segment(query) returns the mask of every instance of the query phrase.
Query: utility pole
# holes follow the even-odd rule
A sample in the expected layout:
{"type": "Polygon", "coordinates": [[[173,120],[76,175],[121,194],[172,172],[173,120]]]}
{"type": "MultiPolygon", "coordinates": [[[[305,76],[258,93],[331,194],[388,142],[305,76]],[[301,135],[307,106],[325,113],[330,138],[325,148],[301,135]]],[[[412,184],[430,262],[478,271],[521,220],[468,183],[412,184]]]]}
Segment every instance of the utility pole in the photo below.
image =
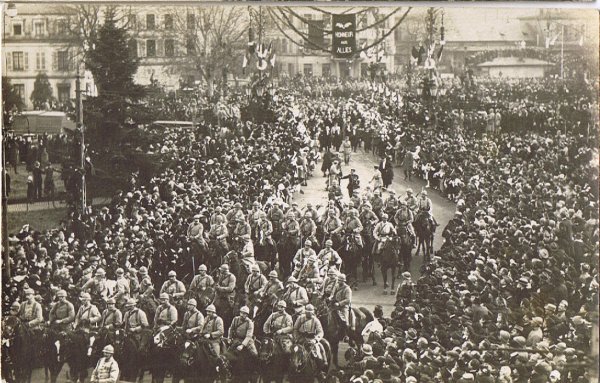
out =
{"type": "Polygon", "coordinates": [[[85,137],[83,121],[83,109],[81,93],[82,93],[81,86],[81,78],[79,68],[78,69],[76,80],[76,97],[77,105],[76,110],[77,128],[80,135],[80,158],[81,180],[81,191],[80,189],[81,197],[81,213],[84,214],[86,207],[86,181],[85,172],[86,174],[85,165],[85,137]]]}
{"type": "Polygon", "coordinates": [[[564,79],[564,24],[561,24],[561,70],[560,68],[561,79],[564,79]]]}

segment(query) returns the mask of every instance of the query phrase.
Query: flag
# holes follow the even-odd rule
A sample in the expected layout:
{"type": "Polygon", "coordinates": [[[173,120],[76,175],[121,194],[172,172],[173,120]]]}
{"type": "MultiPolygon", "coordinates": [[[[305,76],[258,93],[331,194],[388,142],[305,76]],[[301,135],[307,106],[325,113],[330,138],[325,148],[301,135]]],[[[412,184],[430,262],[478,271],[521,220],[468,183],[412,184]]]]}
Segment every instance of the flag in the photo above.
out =
{"type": "Polygon", "coordinates": [[[417,64],[418,65],[424,64],[423,63],[425,59],[425,49],[422,44],[421,46],[420,44],[419,50],[419,54],[417,64]]]}
{"type": "Polygon", "coordinates": [[[360,58],[363,59],[367,59],[367,55],[365,50],[366,44],[366,42],[364,42],[361,47],[360,58]]]}
{"type": "Polygon", "coordinates": [[[243,74],[245,74],[245,70],[248,64],[248,59],[246,53],[243,58],[242,69],[243,74]]]}
{"type": "Polygon", "coordinates": [[[381,62],[384,56],[384,52],[385,53],[383,48],[382,48],[378,51],[377,56],[377,62],[381,62]]]}
{"type": "Polygon", "coordinates": [[[442,54],[444,47],[445,44],[441,44],[440,49],[438,51],[435,59],[439,62],[441,60],[442,54]]]}
{"type": "Polygon", "coordinates": [[[275,67],[276,55],[277,54],[273,53],[269,61],[271,66],[271,67],[275,67]]]}

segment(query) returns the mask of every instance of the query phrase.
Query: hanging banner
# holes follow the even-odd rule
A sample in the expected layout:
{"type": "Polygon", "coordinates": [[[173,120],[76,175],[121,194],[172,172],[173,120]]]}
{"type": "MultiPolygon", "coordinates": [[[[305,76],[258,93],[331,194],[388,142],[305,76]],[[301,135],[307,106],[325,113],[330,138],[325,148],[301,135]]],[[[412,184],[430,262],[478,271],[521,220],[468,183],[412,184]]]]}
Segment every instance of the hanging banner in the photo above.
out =
{"type": "Polygon", "coordinates": [[[356,51],[356,15],[333,14],[332,17],[332,22],[333,26],[332,30],[333,34],[332,43],[332,49],[333,53],[336,58],[349,58],[353,57],[356,51]]]}

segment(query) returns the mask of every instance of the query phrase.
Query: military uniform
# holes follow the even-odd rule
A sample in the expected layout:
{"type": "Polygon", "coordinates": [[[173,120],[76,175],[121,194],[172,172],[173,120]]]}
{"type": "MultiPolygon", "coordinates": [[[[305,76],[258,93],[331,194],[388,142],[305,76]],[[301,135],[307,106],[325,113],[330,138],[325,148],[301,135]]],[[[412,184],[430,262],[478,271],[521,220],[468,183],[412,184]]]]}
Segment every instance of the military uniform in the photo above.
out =
{"type": "Polygon", "coordinates": [[[273,335],[275,341],[280,346],[284,353],[289,353],[291,346],[292,335],[294,323],[291,315],[284,311],[283,313],[277,312],[272,313],[267,319],[263,326],[263,330],[266,335],[273,335]],[[276,334],[277,330],[281,333],[276,334]]]}
{"type": "Polygon", "coordinates": [[[332,301],[338,304],[336,311],[340,319],[347,325],[349,324],[348,318],[348,314],[351,302],[352,296],[352,290],[348,285],[344,283],[340,283],[334,292],[332,296],[332,301]]]}
{"type": "Polygon", "coordinates": [[[131,290],[130,287],[130,283],[129,279],[128,279],[123,276],[117,278],[116,282],[115,291],[113,295],[116,301],[117,301],[117,305],[123,304],[130,294],[131,290]]]}
{"type": "Polygon", "coordinates": [[[190,290],[193,291],[201,291],[209,287],[215,286],[214,285],[214,279],[209,275],[196,275],[193,279],[190,285],[190,290]]]}
{"type": "Polygon", "coordinates": [[[293,307],[296,312],[299,312],[303,306],[309,303],[308,295],[306,289],[301,286],[297,286],[292,289],[288,288],[288,290],[284,293],[283,300],[287,303],[289,307],[293,307]]]}
{"type": "Polygon", "coordinates": [[[236,316],[233,320],[229,329],[228,337],[232,342],[231,347],[236,347],[241,344],[246,349],[253,355],[257,356],[257,351],[254,342],[253,338],[254,326],[254,322],[248,317],[244,318],[241,316],[236,316]]]}
{"type": "Polygon", "coordinates": [[[268,217],[273,226],[273,230],[275,238],[276,239],[278,239],[282,229],[282,225],[285,219],[284,213],[278,206],[274,206],[268,213],[268,217]]]}
{"type": "Polygon", "coordinates": [[[27,302],[27,301],[21,304],[19,312],[19,318],[23,321],[28,324],[31,329],[38,329],[40,325],[44,322],[43,316],[43,312],[42,307],[40,303],[34,300],[32,303],[27,302]]]}
{"type": "Polygon", "coordinates": [[[227,241],[228,233],[227,225],[223,224],[219,225],[211,226],[209,233],[209,237],[217,242],[223,249],[228,250],[229,248],[227,241]]]}
{"type": "Polygon", "coordinates": [[[169,304],[161,304],[157,309],[154,318],[154,327],[157,328],[164,325],[173,325],[177,322],[178,318],[178,314],[176,309],[173,305],[169,304]]]}
{"type": "Polygon", "coordinates": [[[324,277],[328,271],[330,267],[335,267],[338,272],[341,268],[342,260],[338,253],[332,248],[323,248],[319,253],[317,257],[319,262],[320,272],[320,276],[324,277]]]}
{"type": "Polygon", "coordinates": [[[112,356],[109,358],[101,358],[98,362],[92,373],[90,383],[117,383],[118,381],[120,371],[117,363],[112,356]]]}
{"type": "Polygon", "coordinates": [[[213,317],[208,316],[205,321],[199,334],[203,337],[206,333],[210,335],[208,342],[210,346],[214,353],[218,356],[221,354],[221,340],[224,333],[224,328],[223,321],[219,316],[213,317]]]}
{"type": "Polygon", "coordinates": [[[225,300],[231,304],[233,303],[233,299],[235,294],[236,278],[231,272],[226,275],[221,275],[218,280],[215,288],[217,293],[217,297],[220,299],[225,300]]]}
{"type": "Polygon", "coordinates": [[[271,280],[268,281],[266,285],[265,284],[261,290],[261,291],[260,295],[270,300],[273,300],[279,297],[280,292],[284,290],[284,286],[282,282],[280,280],[276,279],[275,281],[271,280]]]}
{"type": "Polygon", "coordinates": [[[373,212],[379,217],[380,217],[383,210],[384,202],[380,195],[375,195],[370,201],[372,208],[373,212]]]}
{"type": "Polygon", "coordinates": [[[380,252],[382,246],[385,241],[390,239],[390,237],[396,233],[396,230],[392,223],[388,222],[384,222],[382,221],[377,224],[374,229],[373,235],[377,242],[375,252],[380,252]]]}
{"type": "Polygon", "coordinates": [[[74,325],[75,323],[75,328],[79,328],[83,320],[87,320],[90,325],[96,325],[100,321],[101,317],[100,313],[97,307],[92,304],[88,304],[88,305],[80,307],[75,317],[74,325]]]}
{"type": "Polygon", "coordinates": [[[335,290],[337,283],[337,278],[334,274],[334,276],[327,276],[324,281],[323,284],[323,298],[327,298],[331,296],[335,290]]]}
{"type": "Polygon", "coordinates": [[[57,320],[62,320],[63,322],[57,325],[62,331],[70,330],[73,322],[75,319],[75,312],[74,307],[69,301],[62,302],[58,301],[51,309],[49,315],[49,320],[51,324],[55,324],[54,322],[57,320]]]}
{"type": "Polygon", "coordinates": [[[239,239],[246,240],[250,240],[251,238],[251,229],[250,225],[246,222],[244,221],[240,221],[242,222],[237,222],[231,234],[231,237],[234,238],[238,237],[239,239]]]}
{"type": "Polygon", "coordinates": [[[202,329],[204,321],[204,317],[202,313],[196,308],[191,311],[186,311],[183,318],[182,326],[183,330],[191,330],[190,332],[193,334],[199,333],[202,329]]]}
{"type": "Polygon", "coordinates": [[[209,220],[210,226],[212,227],[217,225],[217,223],[221,224],[225,224],[227,223],[227,219],[225,215],[221,213],[217,212],[216,212],[212,214],[209,220]]]}
{"type": "Polygon", "coordinates": [[[298,278],[298,275],[303,268],[306,263],[306,259],[311,256],[316,256],[314,249],[310,248],[307,249],[304,247],[297,251],[293,259],[294,269],[293,275],[298,278]]]}
{"type": "Polygon", "coordinates": [[[142,330],[143,328],[147,328],[149,325],[145,312],[137,307],[134,307],[128,311],[124,314],[123,321],[124,329],[127,331],[138,332],[142,330]]]}
{"type": "Polygon", "coordinates": [[[259,222],[257,226],[257,230],[255,238],[257,244],[261,246],[269,245],[273,246],[274,244],[273,239],[271,238],[273,231],[273,227],[272,223],[268,220],[264,219],[259,222]]]}
{"type": "Polygon", "coordinates": [[[282,228],[284,234],[288,236],[293,242],[295,246],[299,246],[300,244],[300,227],[298,222],[294,219],[288,219],[283,223],[282,228]]]}
{"type": "Polygon", "coordinates": [[[412,224],[414,220],[413,213],[407,208],[400,208],[396,213],[394,217],[395,222],[397,223],[398,227],[406,227],[413,239],[415,236],[414,228],[412,224]]]}
{"type": "Polygon", "coordinates": [[[359,219],[353,216],[351,216],[346,220],[345,227],[345,231],[348,233],[352,233],[354,234],[354,238],[359,247],[363,248],[363,243],[362,238],[360,234],[362,232],[363,228],[362,224],[359,219]]]}
{"type": "Polygon", "coordinates": [[[247,295],[247,306],[249,306],[251,310],[250,312],[252,313],[252,307],[255,303],[258,296],[263,287],[268,283],[267,278],[263,275],[259,273],[258,275],[251,273],[247,278],[245,284],[245,291],[247,295]]]}
{"type": "Polygon", "coordinates": [[[88,292],[93,296],[91,297],[98,296],[106,298],[109,291],[106,285],[106,278],[97,279],[99,278],[93,278],[86,282],[82,288],[82,292],[88,292]]]}
{"type": "Polygon", "coordinates": [[[405,200],[406,205],[407,205],[410,211],[414,213],[417,212],[418,207],[417,203],[417,199],[413,196],[407,196],[405,200]]]}
{"type": "Polygon", "coordinates": [[[296,320],[293,331],[294,333],[294,338],[301,342],[303,341],[316,339],[319,340],[323,338],[324,334],[322,326],[316,315],[311,318],[307,318],[306,314],[301,314],[296,320]]]}
{"type": "Polygon", "coordinates": [[[186,288],[182,282],[176,279],[172,281],[170,280],[165,281],[161,287],[160,294],[165,293],[172,297],[176,300],[180,300],[182,298],[182,294],[186,292],[186,288]],[[179,295],[179,297],[174,297],[175,293],[179,295]]]}
{"type": "Polygon", "coordinates": [[[122,324],[123,318],[121,311],[115,308],[111,309],[112,308],[107,308],[102,312],[100,323],[100,327],[110,330],[117,328],[122,324]]]}
{"type": "Polygon", "coordinates": [[[325,221],[323,227],[324,232],[326,236],[331,238],[333,242],[334,247],[340,244],[340,240],[339,231],[341,231],[342,225],[341,220],[337,217],[333,216],[329,216],[325,221]]]}
{"type": "Polygon", "coordinates": [[[315,235],[316,233],[317,227],[314,221],[310,218],[305,218],[301,221],[300,226],[300,230],[302,239],[305,240],[307,239],[312,241],[316,244],[316,239],[315,235]]]}

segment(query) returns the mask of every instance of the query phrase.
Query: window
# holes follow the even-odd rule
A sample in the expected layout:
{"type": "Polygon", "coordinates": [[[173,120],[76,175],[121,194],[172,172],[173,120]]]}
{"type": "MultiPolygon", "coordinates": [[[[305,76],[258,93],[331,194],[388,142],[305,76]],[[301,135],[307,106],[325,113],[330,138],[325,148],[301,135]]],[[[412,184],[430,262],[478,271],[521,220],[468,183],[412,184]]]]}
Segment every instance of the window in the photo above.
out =
{"type": "Polygon", "coordinates": [[[190,13],[191,14],[187,14],[187,29],[190,30],[194,30],[196,26],[195,23],[195,15],[190,13]]]}
{"type": "Polygon", "coordinates": [[[25,103],[25,85],[23,84],[14,84],[13,87],[14,92],[19,96],[23,103],[24,101],[25,103]]]}
{"type": "Polygon", "coordinates": [[[331,64],[327,63],[323,64],[322,65],[322,76],[325,77],[329,77],[331,74],[331,64]]]}
{"type": "Polygon", "coordinates": [[[35,22],[34,25],[34,32],[35,36],[42,36],[45,34],[44,29],[44,22],[40,22],[35,22]]]}
{"type": "Polygon", "coordinates": [[[194,39],[188,37],[186,41],[186,49],[187,55],[194,55],[196,52],[194,39]]]}
{"type": "Polygon", "coordinates": [[[154,40],[147,40],[146,43],[146,56],[149,57],[155,57],[156,55],[156,41],[154,40]]]}
{"type": "Polygon", "coordinates": [[[58,84],[57,87],[58,101],[62,103],[70,100],[70,85],[68,84],[58,84]]]}
{"type": "Polygon", "coordinates": [[[130,14],[128,17],[128,23],[130,28],[136,28],[137,26],[137,19],[136,14],[130,14]]]}
{"type": "Polygon", "coordinates": [[[165,17],[164,22],[165,20],[165,24],[164,26],[165,30],[173,30],[173,15],[169,14],[167,14],[163,17],[165,17]]]}
{"type": "Polygon", "coordinates": [[[57,34],[59,35],[63,35],[67,34],[67,24],[66,20],[58,20],[57,23],[57,34]]]}
{"type": "Polygon", "coordinates": [[[128,44],[131,58],[132,57],[138,57],[138,47],[137,40],[133,39],[131,39],[128,44]]]}
{"type": "Polygon", "coordinates": [[[288,41],[287,39],[283,39],[282,44],[282,48],[281,52],[287,54],[288,52],[288,41]]]}
{"type": "Polygon", "coordinates": [[[16,23],[14,24],[13,25],[13,35],[16,36],[20,36],[23,34],[23,30],[22,25],[21,23],[16,23]]]}
{"type": "Polygon", "coordinates": [[[154,30],[155,28],[155,15],[153,14],[147,14],[146,17],[146,29],[150,30],[154,30]]]}
{"type": "Polygon", "coordinates": [[[310,64],[304,64],[303,71],[305,76],[312,76],[313,74],[313,68],[312,64],[308,63],[310,64]]]}
{"type": "Polygon", "coordinates": [[[36,70],[41,71],[46,70],[45,52],[39,52],[37,53],[36,54],[36,70]]]}
{"type": "Polygon", "coordinates": [[[21,71],[25,69],[24,64],[24,53],[22,52],[14,52],[12,53],[13,63],[13,70],[17,71],[21,71]]]}
{"type": "Polygon", "coordinates": [[[172,57],[175,55],[174,44],[174,40],[172,39],[166,39],[164,44],[165,54],[166,57],[172,57]]]}
{"type": "Polygon", "coordinates": [[[68,71],[69,69],[69,56],[68,51],[64,50],[66,51],[61,51],[57,52],[58,66],[58,71],[68,71]]]}
{"type": "Polygon", "coordinates": [[[290,76],[294,74],[294,65],[292,63],[288,63],[288,73],[290,76]]]}

